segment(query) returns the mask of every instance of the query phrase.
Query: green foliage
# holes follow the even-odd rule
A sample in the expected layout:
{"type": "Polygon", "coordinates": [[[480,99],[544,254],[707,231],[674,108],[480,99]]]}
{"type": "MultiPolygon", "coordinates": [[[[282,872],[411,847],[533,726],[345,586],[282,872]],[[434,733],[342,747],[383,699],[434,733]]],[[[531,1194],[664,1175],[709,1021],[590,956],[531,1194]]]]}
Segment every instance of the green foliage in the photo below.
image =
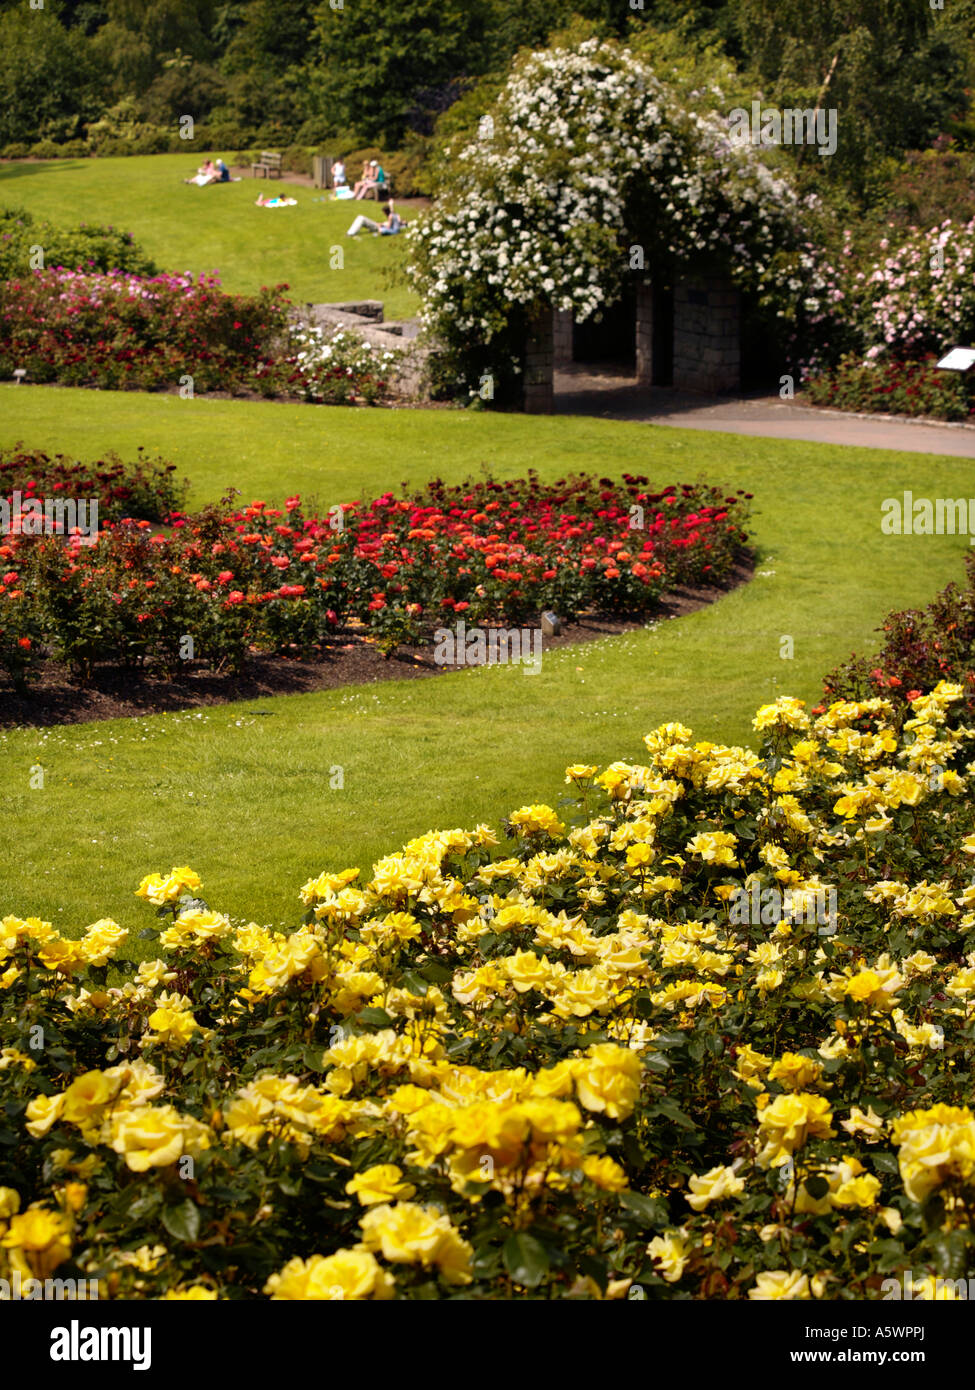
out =
{"type": "Polygon", "coordinates": [[[65,30],[54,16],[43,10],[33,11],[26,7],[0,15],[0,146],[16,141],[34,141],[44,136],[69,139],[79,133],[81,121],[93,118],[98,110],[100,81],[90,41],[76,30],[65,30]]]}
{"type": "Polygon", "coordinates": [[[805,385],[806,394],[813,403],[840,409],[929,417],[960,422],[970,422],[975,416],[975,390],[959,373],[936,370],[936,356],[930,353],[916,360],[864,361],[861,353],[843,355],[837,364],[817,373],[805,385]]]}
{"type": "Polygon", "coordinates": [[[68,269],[84,268],[102,271],[115,269],[147,275],[154,275],[157,269],[150,257],[135,243],[130,233],[111,227],[81,225],[73,228],[60,228],[49,222],[36,222],[31,214],[23,209],[0,209],[0,280],[21,276],[42,266],[30,265],[34,247],[41,247],[45,266],[61,266],[68,269]]]}
{"type": "Polygon", "coordinates": [[[803,0],[740,0],[736,12],[740,44],[762,83],[764,101],[783,107],[812,107],[821,97],[823,107],[837,109],[839,142],[835,157],[817,161],[819,177],[844,179],[862,196],[870,191],[872,169],[884,154],[926,146],[943,128],[954,111],[964,104],[965,51],[957,33],[937,26],[930,6],[910,0],[862,0],[854,7],[842,0],[825,0],[811,9],[803,0]]]}
{"type": "Polygon", "coordinates": [[[108,22],[97,31],[92,40],[92,46],[106,72],[111,75],[111,84],[115,95],[142,94],[171,63],[180,64],[188,59],[207,60],[213,50],[209,35],[213,20],[213,6],[210,0],[107,0],[108,22]]]}
{"type": "Polygon", "coordinates": [[[310,75],[317,107],[337,122],[360,130],[366,139],[396,146],[408,128],[422,128],[422,122],[456,95],[455,80],[481,68],[489,15],[487,0],[406,0],[394,6],[378,8],[357,1],[338,11],[323,3],[316,11],[317,63],[310,75]]]}

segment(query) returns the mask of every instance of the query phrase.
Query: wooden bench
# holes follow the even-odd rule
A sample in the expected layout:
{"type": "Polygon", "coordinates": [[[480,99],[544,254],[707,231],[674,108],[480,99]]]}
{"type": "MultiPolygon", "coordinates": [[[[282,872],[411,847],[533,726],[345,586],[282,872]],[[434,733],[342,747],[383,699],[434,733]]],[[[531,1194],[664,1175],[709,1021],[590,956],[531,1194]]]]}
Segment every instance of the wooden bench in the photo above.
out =
{"type": "Polygon", "coordinates": [[[263,177],[268,178],[273,174],[280,179],[282,172],[282,154],[275,152],[262,150],[259,162],[252,163],[252,176],[256,178],[259,171],[263,177]]]}
{"type": "Polygon", "coordinates": [[[388,182],[383,182],[365,190],[363,196],[364,199],[372,199],[378,202],[385,201],[391,196],[391,190],[388,182]]]}

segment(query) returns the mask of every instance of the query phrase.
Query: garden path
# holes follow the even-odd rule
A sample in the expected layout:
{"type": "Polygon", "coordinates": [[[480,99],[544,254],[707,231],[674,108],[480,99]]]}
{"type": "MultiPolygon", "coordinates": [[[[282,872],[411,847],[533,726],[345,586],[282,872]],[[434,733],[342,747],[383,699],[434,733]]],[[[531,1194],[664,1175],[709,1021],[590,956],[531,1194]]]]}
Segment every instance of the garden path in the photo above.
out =
{"type": "Polygon", "coordinates": [[[632,376],[622,375],[587,364],[577,364],[555,372],[555,413],[579,415],[766,437],[975,458],[975,425],[862,414],[806,406],[767,395],[736,397],[697,395],[660,387],[639,386],[632,376]]]}

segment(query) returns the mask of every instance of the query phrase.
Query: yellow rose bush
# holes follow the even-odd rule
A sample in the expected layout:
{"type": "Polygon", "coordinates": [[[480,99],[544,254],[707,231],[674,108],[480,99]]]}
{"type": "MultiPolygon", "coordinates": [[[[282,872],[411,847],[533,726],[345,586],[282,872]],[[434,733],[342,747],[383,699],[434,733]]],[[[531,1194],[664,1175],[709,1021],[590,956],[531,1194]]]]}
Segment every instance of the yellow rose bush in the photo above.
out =
{"type": "Polygon", "coordinates": [[[0,919],[0,1275],[94,1277],[106,1298],[333,1300],[628,1297],[741,1300],[879,1298],[884,1278],[960,1278],[971,1265],[975,1206],[975,833],[969,787],[975,768],[975,731],[961,723],[961,688],[945,682],[904,708],[880,699],[837,702],[818,715],[785,696],[756,713],[757,751],[700,741],[677,722],[648,733],[639,761],[567,767],[565,796],[517,808],[500,827],[428,832],[364,871],[324,872],[301,886],[294,928],[284,932],[222,914],[188,866],[147,875],[127,926],[104,920],[72,934],[32,917],[0,919]],[[154,940],[138,966],[122,954],[132,936],[154,940]]]}

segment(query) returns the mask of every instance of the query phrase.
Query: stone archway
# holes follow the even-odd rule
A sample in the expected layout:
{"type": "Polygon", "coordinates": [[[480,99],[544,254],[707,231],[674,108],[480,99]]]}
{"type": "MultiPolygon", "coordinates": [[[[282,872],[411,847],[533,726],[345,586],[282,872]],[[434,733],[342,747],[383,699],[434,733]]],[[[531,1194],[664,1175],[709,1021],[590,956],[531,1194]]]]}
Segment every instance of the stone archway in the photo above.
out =
{"type": "MultiPolygon", "coordinates": [[[[638,285],[636,301],[636,384],[643,386],[672,386],[678,390],[711,394],[737,393],[742,387],[741,318],[741,294],[728,277],[713,273],[677,277],[670,304],[650,282],[638,285]]],[[[554,370],[572,363],[573,322],[571,312],[545,309],[535,314],[524,348],[524,409],[526,413],[551,413],[554,403],[554,370]]]]}

